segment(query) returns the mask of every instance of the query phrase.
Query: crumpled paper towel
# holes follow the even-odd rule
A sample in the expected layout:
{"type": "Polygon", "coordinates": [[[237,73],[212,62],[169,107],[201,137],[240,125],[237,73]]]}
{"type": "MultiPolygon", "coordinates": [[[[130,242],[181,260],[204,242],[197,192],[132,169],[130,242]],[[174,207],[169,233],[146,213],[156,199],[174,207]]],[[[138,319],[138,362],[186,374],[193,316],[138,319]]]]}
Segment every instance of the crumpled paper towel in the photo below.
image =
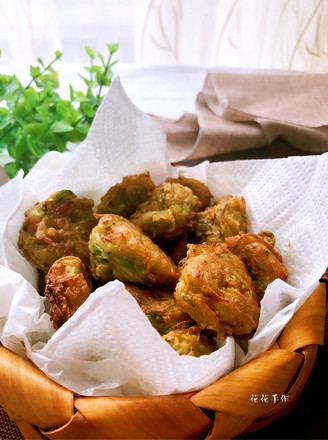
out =
{"type": "Polygon", "coordinates": [[[241,364],[268,349],[294,313],[305,301],[317,285],[328,264],[328,179],[328,155],[301,157],[273,160],[238,161],[213,164],[206,162],[191,168],[178,168],[170,165],[166,155],[166,139],[160,127],[131,103],[117,78],[113,82],[97,114],[87,139],[71,153],[50,153],[42,158],[25,179],[20,175],[0,188],[0,341],[8,348],[30,359],[52,379],[79,394],[92,396],[109,395],[156,395],[187,392],[203,388],[241,364]],[[277,280],[269,286],[262,301],[259,328],[250,341],[246,355],[233,337],[219,342],[220,348],[210,355],[199,358],[178,355],[159,335],[142,312],[134,299],[119,281],[110,282],[96,290],[65,325],[55,332],[47,312],[47,301],[37,293],[37,272],[17,250],[17,239],[26,209],[57,190],[70,189],[78,195],[94,198],[96,204],[111,185],[121,180],[123,176],[148,171],[156,184],[168,177],[175,177],[180,174],[204,181],[210,188],[215,198],[228,194],[241,195],[246,198],[249,228],[253,233],[265,229],[275,232],[278,247],[290,272],[288,283],[277,280]]]}

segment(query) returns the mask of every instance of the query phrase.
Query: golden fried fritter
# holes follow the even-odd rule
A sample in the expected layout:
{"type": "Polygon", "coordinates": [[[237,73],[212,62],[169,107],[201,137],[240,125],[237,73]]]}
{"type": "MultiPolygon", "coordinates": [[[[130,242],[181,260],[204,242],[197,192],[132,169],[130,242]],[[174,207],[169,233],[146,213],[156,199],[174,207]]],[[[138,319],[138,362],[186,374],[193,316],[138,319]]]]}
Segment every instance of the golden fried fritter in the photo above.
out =
{"type": "Polygon", "coordinates": [[[193,192],[199,199],[201,203],[200,210],[204,210],[210,203],[211,199],[213,196],[210,191],[208,187],[202,182],[196,179],[192,178],[188,178],[183,176],[179,176],[178,178],[169,178],[165,180],[165,182],[174,183],[179,183],[190,188],[193,192]]]}
{"type": "Polygon", "coordinates": [[[78,257],[70,256],[65,256],[56,261],[51,267],[46,276],[46,285],[44,293],[50,303],[50,317],[56,330],[69,319],[84,302],[88,297],[92,289],[92,285],[83,263],[78,257]]]}
{"type": "Polygon", "coordinates": [[[195,196],[191,189],[178,183],[169,183],[165,182],[155,188],[148,200],[141,204],[130,218],[131,221],[142,229],[144,233],[153,239],[160,240],[170,240],[176,238],[184,232],[193,229],[195,217],[200,206],[200,202],[197,196],[195,196]]]}
{"type": "Polygon", "coordinates": [[[268,284],[278,278],[286,281],[288,274],[288,269],[283,263],[283,259],[280,253],[273,247],[272,242],[274,243],[274,237],[272,233],[264,232],[257,234],[248,233],[247,235],[242,233],[233,237],[226,238],[225,242],[231,251],[243,261],[254,283],[259,298],[261,300],[268,284]]]}
{"type": "Polygon", "coordinates": [[[230,195],[221,198],[217,200],[210,206],[196,215],[196,219],[195,236],[198,243],[211,242],[223,242],[224,238],[238,234],[240,232],[247,232],[246,209],[246,203],[244,197],[234,197],[230,195]]]}
{"type": "Polygon", "coordinates": [[[112,280],[116,278],[124,282],[138,283],[148,285],[158,285],[162,284],[173,285],[176,283],[178,276],[178,270],[170,258],[147,236],[135,225],[123,217],[113,214],[105,214],[100,217],[98,225],[91,232],[89,244],[92,274],[95,279],[104,282],[112,280]]]}
{"type": "Polygon", "coordinates": [[[162,336],[163,339],[168,342],[175,351],[180,355],[188,355],[192,356],[199,357],[203,355],[208,355],[217,349],[216,343],[212,335],[208,335],[202,331],[200,327],[196,325],[188,328],[174,330],[162,336]]]}
{"type": "Polygon", "coordinates": [[[149,173],[144,173],[142,174],[125,176],[121,182],[111,187],[101,199],[101,203],[97,206],[97,212],[102,214],[107,213],[117,214],[127,218],[134,212],[139,204],[147,200],[152,192],[155,188],[155,185],[151,179],[149,173]]]}
{"type": "Polygon", "coordinates": [[[195,323],[190,318],[188,314],[182,311],[176,303],[174,296],[174,291],[166,287],[151,287],[139,286],[128,283],[124,285],[128,291],[133,295],[142,310],[146,315],[154,328],[162,335],[174,330],[191,326],[195,323]]]}
{"type": "Polygon", "coordinates": [[[214,330],[222,336],[231,335],[239,336],[251,333],[257,327],[259,316],[259,305],[254,286],[245,266],[241,259],[230,252],[224,244],[220,243],[211,244],[206,243],[193,245],[189,243],[186,261],[180,270],[181,274],[175,290],[175,297],[178,304],[201,328],[214,330]]]}
{"type": "Polygon", "coordinates": [[[25,212],[25,219],[19,233],[18,246],[23,252],[25,257],[35,265],[38,269],[47,272],[53,263],[58,259],[67,255],[73,255],[79,257],[87,266],[89,263],[89,254],[88,245],[89,235],[96,222],[93,213],[93,200],[85,198],[79,198],[71,191],[67,190],[63,190],[55,193],[46,199],[44,202],[36,204],[25,212]]]}

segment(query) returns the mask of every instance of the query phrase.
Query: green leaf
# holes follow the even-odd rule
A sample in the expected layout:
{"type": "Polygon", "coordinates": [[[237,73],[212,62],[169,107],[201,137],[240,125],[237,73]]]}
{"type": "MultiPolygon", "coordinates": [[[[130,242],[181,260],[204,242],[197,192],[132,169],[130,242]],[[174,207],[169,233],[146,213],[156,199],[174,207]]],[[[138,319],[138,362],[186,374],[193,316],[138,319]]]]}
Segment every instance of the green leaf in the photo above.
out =
{"type": "Polygon", "coordinates": [[[89,46],[85,46],[85,49],[88,55],[91,59],[93,59],[95,55],[94,56],[94,52],[89,46]]]}
{"type": "Polygon", "coordinates": [[[47,130],[45,131],[44,131],[39,141],[50,149],[54,144],[56,137],[56,135],[52,132],[48,130],[47,130]]]}
{"type": "Polygon", "coordinates": [[[112,61],[112,56],[119,48],[119,44],[107,44],[109,54],[106,60],[100,53],[96,53],[88,46],[84,47],[90,59],[90,65],[83,68],[89,74],[85,76],[79,74],[86,87],[85,91],[77,91],[69,84],[70,100],[64,100],[59,93],[55,91],[59,84],[58,74],[53,67],[54,63],[64,55],[57,49],[54,58],[47,66],[39,56],[37,66],[30,66],[31,80],[24,89],[16,76],[0,75],[0,102],[5,101],[6,105],[0,106],[0,162],[6,166],[6,172],[9,177],[14,177],[20,168],[26,174],[39,158],[49,151],[67,151],[67,144],[71,142],[76,143],[85,139],[98,108],[103,99],[102,92],[103,86],[109,86],[113,75],[112,68],[118,61],[112,61]],[[96,86],[98,91],[94,93],[96,86]],[[98,64],[93,62],[99,60],[98,64]]]}
{"type": "Polygon", "coordinates": [[[24,90],[23,94],[25,101],[29,104],[32,109],[36,107],[39,103],[39,94],[34,88],[30,87],[29,88],[24,90]]]}
{"type": "Polygon", "coordinates": [[[79,118],[79,114],[78,110],[76,110],[70,101],[62,100],[60,100],[56,105],[57,118],[58,120],[58,116],[63,120],[70,124],[74,124],[79,118]]]}
{"type": "Polygon", "coordinates": [[[72,106],[70,102],[71,101],[63,100],[59,100],[57,104],[56,105],[56,111],[59,117],[63,119],[70,119],[70,113],[72,106]]]}
{"type": "Polygon", "coordinates": [[[56,88],[55,89],[59,87],[58,74],[57,72],[53,71],[49,72],[49,73],[39,76],[35,81],[38,87],[41,88],[47,83],[49,82],[51,84],[52,88],[56,88]]]}
{"type": "Polygon", "coordinates": [[[39,76],[40,74],[41,76],[41,71],[40,67],[36,66],[30,66],[30,74],[33,79],[39,76]]]}
{"type": "Polygon", "coordinates": [[[39,121],[45,123],[47,123],[49,119],[52,119],[52,115],[49,112],[49,105],[47,102],[46,105],[43,104],[36,107],[35,108],[36,113],[40,116],[39,119],[35,113],[35,118],[39,121]]]}
{"type": "Polygon", "coordinates": [[[106,63],[105,63],[103,55],[100,53],[97,54],[101,61],[104,68],[106,65],[106,63]]]}
{"type": "Polygon", "coordinates": [[[111,54],[116,53],[119,48],[119,44],[117,43],[115,44],[108,44],[106,45],[108,49],[111,54]]]}
{"type": "Polygon", "coordinates": [[[41,57],[38,57],[37,60],[42,67],[45,67],[44,63],[41,57]]]}
{"type": "Polygon", "coordinates": [[[27,134],[28,134],[34,137],[33,138],[37,139],[41,137],[47,128],[47,125],[43,123],[34,122],[27,125],[26,125],[25,129],[27,134]]]}
{"type": "Polygon", "coordinates": [[[75,130],[66,134],[66,139],[70,142],[80,142],[84,140],[86,136],[84,134],[77,130],[75,130]]]}
{"type": "Polygon", "coordinates": [[[19,102],[13,110],[13,115],[16,121],[19,125],[24,126],[27,124],[27,120],[26,119],[30,112],[29,103],[27,108],[26,103],[24,100],[23,102],[19,102]]]}
{"type": "Polygon", "coordinates": [[[91,82],[88,78],[86,78],[80,74],[78,74],[80,78],[84,81],[87,86],[89,86],[91,82]]]}
{"type": "Polygon", "coordinates": [[[34,156],[39,159],[40,158],[49,151],[48,147],[47,145],[42,143],[35,140],[32,135],[28,135],[26,139],[27,145],[29,149],[33,155],[34,156]]]}
{"type": "Polygon", "coordinates": [[[67,151],[66,144],[67,144],[67,140],[61,135],[63,134],[58,133],[54,134],[53,132],[54,136],[53,145],[49,147],[49,150],[62,152],[67,151]]]}
{"type": "Polygon", "coordinates": [[[95,73],[101,70],[102,70],[102,66],[96,65],[94,65],[90,67],[86,66],[83,66],[85,70],[89,72],[90,73],[95,73]]]}
{"type": "MultiPolygon", "coordinates": [[[[117,60],[113,61],[113,62],[109,64],[108,69],[112,69],[113,66],[118,63],[119,60],[117,60]]],[[[112,72],[111,73],[112,75],[112,72]]]]}
{"type": "Polygon", "coordinates": [[[84,93],[80,91],[76,91],[75,93],[76,93],[74,101],[77,102],[89,102],[89,100],[85,95],[84,93]]]}
{"type": "Polygon", "coordinates": [[[19,170],[19,168],[15,162],[10,162],[6,164],[5,165],[5,170],[8,177],[9,178],[11,179],[15,177],[17,174],[19,170]]]}
{"type": "Polygon", "coordinates": [[[90,118],[93,118],[95,115],[95,110],[89,103],[85,102],[83,103],[81,103],[81,109],[85,115],[86,116],[90,118]]]}
{"type": "Polygon", "coordinates": [[[0,130],[2,130],[10,124],[11,118],[9,111],[7,108],[2,108],[4,107],[0,108],[0,130]]]}
{"type": "Polygon", "coordinates": [[[88,133],[90,126],[86,124],[80,123],[75,126],[76,131],[77,131],[83,135],[86,136],[88,133]]]}
{"type": "Polygon", "coordinates": [[[0,73],[0,102],[3,100],[8,98],[8,96],[9,96],[17,91],[21,88],[21,84],[15,76],[1,75],[0,73]]]}
{"type": "Polygon", "coordinates": [[[103,85],[108,86],[111,84],[111,79],[106,75],[102,72],[97,72],[96,75],[96,79],[99,85],[103,85]]]}
{"type": "Polygon", "coordinates": [[[76,97],[75,92],[73,88],[72,85],[69,85],[70,95],[70,100],[73,101],[75,100],[75,95],[76,97]]]}
{"type": "Polygon", "coordinates": [[[20,129],[17,131],[15,144],[13,147],[10,154],[16,161],[17,162],[22,160],[26,154],[27,145],[26,142],[26,134],[24,130],[20,129]]]}
{"type": "Polygon", "coordinates": [[[50,130],[55,133],[65,133],[74,130],[74,127],[66,122],[62,120],[58,120],[60,121],[56,121],[50,126],[50,130]]]}

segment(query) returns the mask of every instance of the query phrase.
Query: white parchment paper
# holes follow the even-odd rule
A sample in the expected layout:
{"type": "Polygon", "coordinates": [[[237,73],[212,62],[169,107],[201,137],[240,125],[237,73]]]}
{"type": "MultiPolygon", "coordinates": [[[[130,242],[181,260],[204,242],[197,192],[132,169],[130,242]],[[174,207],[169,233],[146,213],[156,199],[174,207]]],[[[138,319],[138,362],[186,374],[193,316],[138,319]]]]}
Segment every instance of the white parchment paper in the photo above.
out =
{"type": "Polygon", "coordinates": [[[20,175],[0,188],[0,341],[7,347],[25,357],[29,358],[52,379],[77,393],[84,395],[156,395],[186,392],[203,388],[241,364],[268,349],[295,312],[311,294],[328,264],[328,155],[300,157],[272,160],[262,160],[213,163],[204,162],[192,168],[177,168],[170,165],[166,155],[166,138],[159,126],[130,102],[117,78],[113,82],[97,114],[87,139],[71,153],[50,153],[43,157],[25,179],[20,175]],[[95,291],[68,322],[55,333],[47,311],[47,302],[37,292],[37,272],[17,250],[17,237],[27,208],[58,190],[69,189],[79,195],[93,198],[96,205],[107,189],[127,175],[148,171],[156,184],[179,174],[200,179],[209,186],[215,198],[229,194],[244,196],[246,200],[249,230],[256,233],[263,229],[274,231],[277,241],[276,246],[289,270],[288,284],[278,279],[269,286],[261,303],[260,324],[245,354],[233,338],[228,338],[216,352],[200,358],[178,355],[154,330],[134,299],[119,281],[110,282],[95,291]]]}

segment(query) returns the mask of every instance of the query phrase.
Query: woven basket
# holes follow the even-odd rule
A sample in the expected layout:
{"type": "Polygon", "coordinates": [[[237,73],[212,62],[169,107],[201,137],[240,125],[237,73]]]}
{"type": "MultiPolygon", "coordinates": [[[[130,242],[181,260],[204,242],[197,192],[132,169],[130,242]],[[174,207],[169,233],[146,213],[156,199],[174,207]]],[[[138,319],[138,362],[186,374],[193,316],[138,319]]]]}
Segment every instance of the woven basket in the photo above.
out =
{"type": "Polygon", "coordinates": [[[239,434],[254,431],[287,413],[297,404],[315,361],[318,345],[324,344],[324,336],[326,305],[326,283],[322,282],[302,307],[297,311],[276,342],[270,350],[227,375],[201,391],[184,395],[176,395],[145,397],[80,397],[51,380],[34,365],[1,346],[0,351],[0,404],[17,424],[25,438],[38,439],[185,439],[195,438],[222,439],[232,438],[239,434]]]}

